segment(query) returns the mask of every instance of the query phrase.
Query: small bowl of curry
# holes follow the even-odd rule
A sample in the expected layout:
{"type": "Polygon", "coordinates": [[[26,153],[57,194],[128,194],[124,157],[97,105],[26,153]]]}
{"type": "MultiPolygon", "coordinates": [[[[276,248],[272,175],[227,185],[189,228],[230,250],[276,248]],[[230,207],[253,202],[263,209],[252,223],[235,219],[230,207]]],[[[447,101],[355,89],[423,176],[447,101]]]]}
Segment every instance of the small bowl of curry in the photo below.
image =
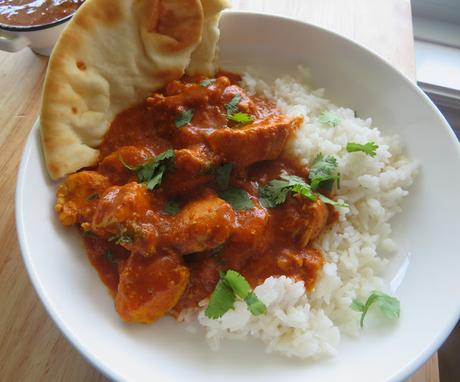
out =
{"type": "Polygon", "coordinates": [[[30,47],[35,53],[43,55],[49,56],[55,43],[66,24],[82,4],[86,0],[0,0],[0,50],[4,50],[10,52],[15,52],[21,50],[26,47],[30,47]]]}

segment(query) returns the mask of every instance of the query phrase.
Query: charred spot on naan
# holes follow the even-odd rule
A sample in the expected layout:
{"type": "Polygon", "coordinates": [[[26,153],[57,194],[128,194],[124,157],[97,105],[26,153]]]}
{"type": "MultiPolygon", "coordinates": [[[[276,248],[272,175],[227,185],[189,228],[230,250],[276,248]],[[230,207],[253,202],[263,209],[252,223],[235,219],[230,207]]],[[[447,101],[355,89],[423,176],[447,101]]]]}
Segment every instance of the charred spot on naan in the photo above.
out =
{"type": "Polygon", "coordinates": [[[81,60],[77,60],[76,63],[77,68],[82,71],[85,71],[87,68],[86,63],[81,60]]]}
{"type": "Polygon", "coordinates": [[[158,24],[156,29],[158,33],[172,37],[176,43],[172,44],[167,43],[164,46],[165,51],[172,51],[179,50],[188,45],[195,40],[196,36],[201,33],[203,22],[203,13],[200,1],[198,0],[171,0],[161,2],[160,16],[158,24]]]}

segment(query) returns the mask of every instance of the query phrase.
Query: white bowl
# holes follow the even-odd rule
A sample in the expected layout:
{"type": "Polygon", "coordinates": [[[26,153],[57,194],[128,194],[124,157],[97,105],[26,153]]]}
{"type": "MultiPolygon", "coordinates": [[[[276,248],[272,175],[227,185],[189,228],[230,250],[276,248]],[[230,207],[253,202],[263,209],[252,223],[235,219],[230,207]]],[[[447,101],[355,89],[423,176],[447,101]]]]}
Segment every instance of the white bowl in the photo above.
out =
{"type": "Polygon", "coordinates": [[[315,85],[326,88],[326,95],[337,104],[353,108],[362,116],[372,116],[376,125],[386,133],[398,133],[409,157],[421,161],[421,171],[403,206],[403,213],[394,221],[395,235],[401,247],[400,253],[392,261],[385,277],[390,281],[399,280],[397,293],[402,305],[402,315],[397,325],[378,329],[367,328],[359,339],[342,340],[337,357],[318,362],[304,362],[265,354],[261,345],[254,342],[225,342],[221,352],[213,353],[206,344],[203,333],[191,334],[168,316],[151,326],[123,324],[114,309],[112,300],[84,255],[84,250],[76,232],[60,225],[53,210],[56,184],[50,181],[46,173],[39,141],[38,124],[33,128],[21,163],[16,197],[17,224],[20,243],[25,263],[36,290],[51,316],[66,336],[86,358],[107,375],[115,380],[144,381],[158,380],[221,381],[393,381],[402,380],[418,368],[442,343],[458,320],[460,311],[460,228],[458,214],[460,210],[460,151],[458,141],[442,116],[426,96],[414,84],[376,55],[343,37],[308,24],[280,17],[239,12],[227,12],[222,16],[220,46],[221,62],[224,68],[253,64],[270,65],[279,70],[292,70],[297,64],[308,65],[311,69],[315,85]]]}
{"type": "Polygon", "coordinates": [[[39,25],[23,26],[0,24],[0,49],[9,52],[17,52],[29,46],[35,53],[46,56],[50,55],[53,48],[62,31],[74,14],[70,14],[61,19],[53,21],[49,23],[39,25]]]}

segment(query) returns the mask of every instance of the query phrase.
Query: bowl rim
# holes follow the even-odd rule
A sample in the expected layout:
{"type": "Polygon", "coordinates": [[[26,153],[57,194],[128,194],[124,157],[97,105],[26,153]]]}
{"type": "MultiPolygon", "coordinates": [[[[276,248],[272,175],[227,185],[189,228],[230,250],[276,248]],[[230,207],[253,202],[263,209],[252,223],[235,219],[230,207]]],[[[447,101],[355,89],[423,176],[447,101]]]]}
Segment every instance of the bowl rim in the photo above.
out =
{"type": "MultiPolygon", "coordinates": [[[[34,141],[34,134],[39,134],[40,119],[37,118],[29,134],[19,165],[15,196],[15,217],[20,251],[28,274],[38,296],[49,315],[61,332],[87,361],[107,377],[113,380],[122,381],[126,379],[121,375],[96,354],[91,351],[75,337],[62,319],[54,312],[52,304],[41,284],[38,275],[32,265],[24,230],[22,226],[22,219],[24,211],[21,195],[25,181],[25,171],[34,141]]],[[[388,60],[372,50],[357,42],[345,36],[309,22],[290,17],[268,12],[261,12],[229,9],[222,13],[238,16],[249,16],[262,17],[271,20],[277,20],[286,21],[314,29],[362,49],[382,62],[421,97],[430,105],[432,110],[438,117],[447,131],[452,144],[456,147],[457,153],[460,159],[460,143],[446,119],[426,94],[410,79],[399,69],[392,65],[388,60]]],[[[393,382],[404,380],[420,368],[439,348],[454,328],[460,318],[460,306],[457,306],[457,318],[453,317],[449,325],[445,326],[432,341],[431,345],[426,348],[414,358],[407,363],[405,368],[395,371],[388,381],[393,382]]]]}
{"type": "Polygon", "coordinates": [[[47,23],[34,25],[13,25],[2,23],[0,23],[0,29],[11,32],[32,32],[36,31],[49,29],[64,23],[70,20],[74,15],[77,10],[68,15],[62,18],[47,23]]]}

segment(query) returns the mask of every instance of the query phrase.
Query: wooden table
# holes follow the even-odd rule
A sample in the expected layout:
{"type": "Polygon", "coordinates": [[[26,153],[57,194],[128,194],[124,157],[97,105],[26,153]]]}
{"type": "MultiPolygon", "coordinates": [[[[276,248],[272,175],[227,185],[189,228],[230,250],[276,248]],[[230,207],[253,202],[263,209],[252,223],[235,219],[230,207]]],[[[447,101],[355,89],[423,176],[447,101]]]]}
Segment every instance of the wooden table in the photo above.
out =
{"type": "MultiPolygon", "coordinates": [[[[85,361],[67,341],[55,326],[38,300],[26,273],[20,254],[16,235],[14,213],[14,195],[18,166],[26,138],[38,114],[41,89],[48,59],[34,55],[29,49],[19,53],[11,54],[0,52],[0,196],[0,302],[1,306],[0,323],[0,381],[106,381],[107,379],[85,361]]],[[[414,52],[410,0],[232,0],[234,8],[275,13],[297,18],[331,29],[353,39],[378,53],[413,80],[415,76],[414,52]]],[[[414,382],[439,382],[437,358],[435,354],[409,381],[414,382]]]]}

